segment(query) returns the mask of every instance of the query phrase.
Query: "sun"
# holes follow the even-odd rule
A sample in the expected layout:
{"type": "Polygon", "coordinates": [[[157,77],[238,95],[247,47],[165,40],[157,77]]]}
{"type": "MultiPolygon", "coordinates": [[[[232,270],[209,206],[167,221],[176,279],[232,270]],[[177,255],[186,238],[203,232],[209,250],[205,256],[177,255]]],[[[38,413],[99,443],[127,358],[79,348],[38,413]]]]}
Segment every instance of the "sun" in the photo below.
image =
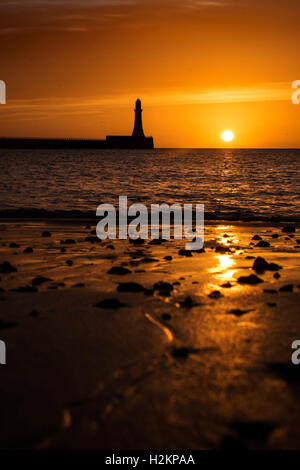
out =
{"type": "Polygon", "coordinates": [[[230,130],[225,130],[227,131],[223,131],[221,136],[223,141],[226,142],[232,142],[234,139],[234,133],[230,130]]]}

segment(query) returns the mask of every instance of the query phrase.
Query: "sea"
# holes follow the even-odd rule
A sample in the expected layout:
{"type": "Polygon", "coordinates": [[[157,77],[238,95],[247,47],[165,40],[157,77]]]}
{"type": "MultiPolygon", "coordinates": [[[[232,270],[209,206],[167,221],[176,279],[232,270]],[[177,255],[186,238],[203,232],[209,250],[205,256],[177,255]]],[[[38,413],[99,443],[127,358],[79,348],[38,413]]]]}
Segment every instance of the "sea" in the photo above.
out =
{"type": "Polygon", "coordinates": [[[300,221],[300,150],[214,149],[165,149],[143,150],[8,150],[0,149],[0,216],[86,217],[95,214],[98,204],[107,203],[118,205],[118,196],[128,196],[129,202],[139,202],[149,206],[153,203],[205,204],[205,219],[228,220],[259,220],[300,221]]]}

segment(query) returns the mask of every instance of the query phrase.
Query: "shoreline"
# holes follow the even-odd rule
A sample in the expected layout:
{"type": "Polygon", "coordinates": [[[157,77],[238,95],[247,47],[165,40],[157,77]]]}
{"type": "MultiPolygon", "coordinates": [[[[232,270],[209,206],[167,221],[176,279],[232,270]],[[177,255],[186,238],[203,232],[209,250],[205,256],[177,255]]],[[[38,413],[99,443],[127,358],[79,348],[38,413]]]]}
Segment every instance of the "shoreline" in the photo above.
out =
{"type": "Polygon", "coordinates": [[[300,448],[300,405],[296,399],[300,381],[300,372],[291,369],[292,342],[300,337],[299,303],[300,299],[299,265],[300,261],[299,228],[293,233],[284,233],[279,225],[211,223],[205,226],[205,252],[186,257],[183,240],[177,241],[132,243],[128,240],[95,240],[92,226],[54,221],[16,221],[0,222],[0,268],[6,260],[17,271],[0,273],[0,339],[6,342],[8,363],[1,367],[2,424],[0,438],[2,448],[68,449],[108,448],[131,449],[195,449],[244,448],[267,449],[300,448]],[[252,268],[258,256],[275,265],[276,271],[257,272],[252,268]],[[261,280],[254,283],[240,280],[254,275],[261,280]],[[270,244],[261,248],[259,239],[270,244]]]}

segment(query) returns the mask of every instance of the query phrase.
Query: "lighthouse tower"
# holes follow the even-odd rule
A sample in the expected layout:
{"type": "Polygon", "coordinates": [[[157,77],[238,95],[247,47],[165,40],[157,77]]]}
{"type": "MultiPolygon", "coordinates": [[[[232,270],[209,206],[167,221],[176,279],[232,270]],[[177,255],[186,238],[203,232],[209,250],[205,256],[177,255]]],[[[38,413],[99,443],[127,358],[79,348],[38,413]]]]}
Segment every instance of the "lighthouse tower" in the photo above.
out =
{"type": "Polygon", "coordinates": [[[142,121],[142,113],[141,100],[139,99],[137,99],[136,103],[135,114],[135,118],[134,129],[132,135],[132,137],[139,138],[145,138],[143,130],[142,121]]]}

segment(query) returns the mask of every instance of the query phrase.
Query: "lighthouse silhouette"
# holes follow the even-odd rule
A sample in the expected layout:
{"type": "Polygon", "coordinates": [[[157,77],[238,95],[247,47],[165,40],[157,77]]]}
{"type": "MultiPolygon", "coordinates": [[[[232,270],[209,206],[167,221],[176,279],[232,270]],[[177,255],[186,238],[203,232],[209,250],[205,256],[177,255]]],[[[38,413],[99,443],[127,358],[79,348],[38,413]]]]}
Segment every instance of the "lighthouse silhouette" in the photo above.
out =
{"type": "Polygon", "coordinates": [[[133,129],[132,137],[139,138],[145,138],[145,137],[142,124],[142,113],[141,100],[139,99],[136,100],[135,114],[134,131],[133,129]]]}
{"type": "Polygon", "coordinates": [[[132,135],[126,136],[106,136],[106,148],[142,149],[153,149],[154,147],[153,137],[146,137],[143,130],[142,117],[142,108],[141,99],[137,98],[134,111],[135,113],[134,127],[133,130],[132,135]]]}

